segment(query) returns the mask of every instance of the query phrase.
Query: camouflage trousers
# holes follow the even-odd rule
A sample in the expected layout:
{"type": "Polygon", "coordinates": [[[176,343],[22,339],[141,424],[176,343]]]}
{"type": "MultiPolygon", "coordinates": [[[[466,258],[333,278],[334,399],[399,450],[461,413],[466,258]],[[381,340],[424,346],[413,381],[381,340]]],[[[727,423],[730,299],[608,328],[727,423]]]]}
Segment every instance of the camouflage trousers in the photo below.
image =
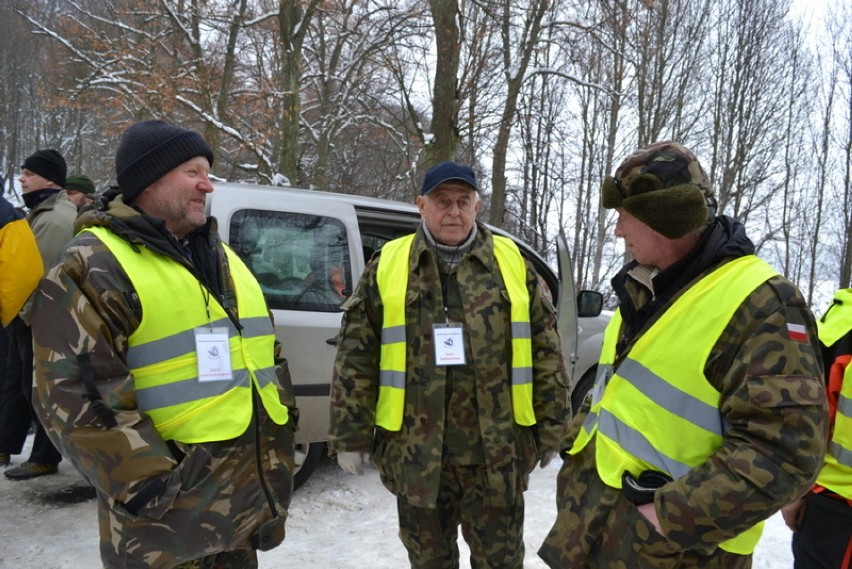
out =
{"type": "Polygon", "coordinates": [[[458,466],[443,464],[436,508],[422,508],[411,506],[403,499],[398,498],[400,537],[408,552],[409,561],[413,569],[454,569],[459,568],[458,529],[461,524],[462,534],[470,549],[472,569],[514,569],[523,567],[524,552],[523,533],[524,509],[523,496],[520,492],[515,503],[509,506],[493,507],[485,501],[485,467],[480,465],[468,466],[458,466]]]}
{"type": "Polygon", "coordinates": [[[257,551],[253,550],[237,550],[223,552],[179,564],[173,569],[256,569],[258,565],[257,551]]]}
{"type": "Polygon", "coordinates": [[[552,568],[557,569],[749,569],[753,563],[751,555],[737,555],[714,547],[712,552],[703,553],[693,550],[684,550],[657,533],[651,524],[619,490],[605,485],[600,479],[595,466],[593,444],[575,456],[563,455],[564,463],[558,475],[556,493],[557,519],[537,554],[552,568]]]}

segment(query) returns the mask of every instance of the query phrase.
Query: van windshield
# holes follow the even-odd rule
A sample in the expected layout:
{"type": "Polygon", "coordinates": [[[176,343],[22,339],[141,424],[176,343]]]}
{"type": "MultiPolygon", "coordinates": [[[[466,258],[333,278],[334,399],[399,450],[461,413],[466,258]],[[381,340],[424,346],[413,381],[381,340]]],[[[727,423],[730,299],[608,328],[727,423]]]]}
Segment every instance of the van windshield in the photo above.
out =
{"type": "Polygon", "coordinates": [[[248,266],[259,282],[270,308],[279,309],[336,312],[351,291],[352,279],[349,258],[349,246],[345,228],[339,219],[316,215],[258,210],[239,210],[230,220],[230,245],[248,266]]]}

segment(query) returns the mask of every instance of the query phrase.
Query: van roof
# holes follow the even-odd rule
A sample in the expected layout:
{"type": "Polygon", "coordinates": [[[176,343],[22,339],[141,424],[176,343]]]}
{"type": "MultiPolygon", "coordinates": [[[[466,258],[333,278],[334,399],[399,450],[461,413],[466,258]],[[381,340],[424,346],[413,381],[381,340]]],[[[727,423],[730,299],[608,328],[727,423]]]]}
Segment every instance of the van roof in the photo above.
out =
{"type": "Polygon", "coordinates": [[[249,188],[254,192],[277,194],[284,192],[296,198],[300,196],[315,196],[320,195],[325,199],[330,199],[344,203],[351,204],[356,207],[364,209],[376,209],[418,213],[418,208],[414,204],[384,198],[340,193],[322,190],[316,190],[297,188],[272,186],[252,183],[236,182],[214,182],[214,192],[220,189],[238,190],[242,188],[249,188]]]}
{"type": "MultiPolygon", "coordinates": [[[[242,189],[250,189],[254,196],[267,194],[272,195],[281,195],[282,191],[296,199],[301,196],[334,200],[340,203],[349,204],[361,211],[369,211],[396,212],[419,216],[419,211],[415,204],[383,198],[341,193],[322,190],[316,190],[288,187],[271,186],[253,183],[235,182],[214,182],[214,191],[224,190],[228,193],[242,189]]],[[[486,222],[481,222],[496,234],[512,238],[518,242],[518,237],[500,228],[496,228],[486,222]]],[[[527,245],[524,249],[528,255],[536,258],[539,265],[549,266],[539,253],[527,245]]]]}

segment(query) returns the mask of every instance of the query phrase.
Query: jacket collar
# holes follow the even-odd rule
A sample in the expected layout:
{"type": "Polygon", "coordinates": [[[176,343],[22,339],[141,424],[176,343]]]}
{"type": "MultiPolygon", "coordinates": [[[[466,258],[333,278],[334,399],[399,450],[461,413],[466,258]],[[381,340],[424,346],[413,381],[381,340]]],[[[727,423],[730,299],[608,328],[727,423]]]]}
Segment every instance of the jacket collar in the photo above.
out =
{"type": "MultiPolygon", "coordinates": [[[[481,223],[477,222],[476,227],[476,235],[466,255],[473,259],[477,260],[490,271],[495,270],[495,262],[493,254],[493,235],[491,231],[481,223]]],[[[436,257],[435,252],[430,245],[423,228],[422,224],[418,227],[413,247],[413,253],[410,258],[412,263],[411,270],[414,271],[423,263],[427,261],[421,258],[426,254],[431,261],[436,263],[436,257]]]]}

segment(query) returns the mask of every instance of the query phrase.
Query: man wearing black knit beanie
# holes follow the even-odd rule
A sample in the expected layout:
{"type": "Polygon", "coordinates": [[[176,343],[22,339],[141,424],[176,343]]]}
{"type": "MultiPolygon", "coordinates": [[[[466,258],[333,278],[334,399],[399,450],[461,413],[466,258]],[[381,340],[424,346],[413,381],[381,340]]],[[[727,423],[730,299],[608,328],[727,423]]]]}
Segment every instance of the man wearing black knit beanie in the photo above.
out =
{"type": "MultiPolygon", "coordinates": [[[[32,404],[33,366],[32,333],[29,323],[32,317],[32,301],[27,301],[18,316],[6,327],[10,343],[6,368],[6,380],[3,392],[0,431],[0,464],[7,466],[11,464],[11,456],[20,454],[31,425],[35,423],[36,431],[29,459],[3,472],[9,480],[22,480],[56,473],[62,457],[46,434],[42,424],[37,420],[32,404]]],[[[51,149],[37,151],[24,160],[20,180],[24,202],[28,209],[27,219],[34,235],[44,269],[57,257],[64,246],[73,236],[73,226],[77,212],[76,207],[68,198],[63,188],[66,181],[67,162],[58,151],[51,149]]]]}
{"type": "Polygon", "coordinates": [[[209,175],[214,153],[199,133],[156,119],[130,125],[123,135],[116,153],[117,189],[109,191],[92,207],[80,212],[78,235],[43,279],[35,295],[36,317],[33,323],[35,349],[37,406],[53,440],[95,487],[99,501],[100,552],[104,567],[257,567],[257,550],[268,550],[281,543],[293,484],[295,406],[287,363],[281,358],[268,308],[259,285],[242,261],[218,237],[216,220],[205,215],[206,196],[214,191],[209,175]]]}

